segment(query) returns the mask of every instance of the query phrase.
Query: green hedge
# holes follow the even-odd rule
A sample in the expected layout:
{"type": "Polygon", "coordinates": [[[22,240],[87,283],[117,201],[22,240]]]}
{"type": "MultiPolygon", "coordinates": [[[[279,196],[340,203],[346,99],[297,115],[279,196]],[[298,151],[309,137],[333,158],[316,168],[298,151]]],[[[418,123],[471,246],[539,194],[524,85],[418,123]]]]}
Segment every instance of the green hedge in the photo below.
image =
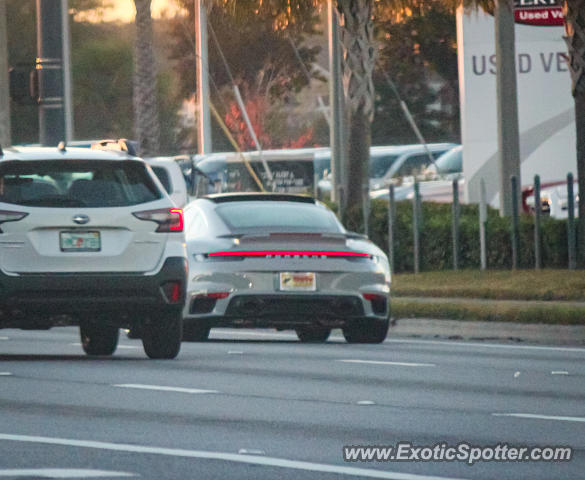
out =
{"type": "MultiPolygon", "coordinates": [[[[421,270],[439,270],[452,268],[452,213],[450,204],[428,203],[422,202],[421,247],[421,270]]],[[[511,219],[501,218],[497,210],[488,209],[487,233],[488,269],[506,269],[512,267],[511,236],[511,219]]],[[[543,267],[552,268],[566,268],[568,260],[567,237],[567,221],[544,217],[541,222],[542,240],[542,259],[543,267]]],[[[460,268],[480,268],[479,210],[477,205],[461,205],[460,214],[460,247],[459,264],[460,268]]],[[[413,272],[412,203],[408,200],[396,203],[395,246],[395,272],[413,272]]],[[[374,200],[371,204],[369,227],[371,240],[386,252],[388,251],[388,202],[383,200],[374,200]]],[[[520,220],[519,268],[530,268],[534,267],[534,218],[530,215],[521,215],[520,220]]],[[[363,231],[360,209],[348,210],[344,223],[349,230],[363,231]]]]}

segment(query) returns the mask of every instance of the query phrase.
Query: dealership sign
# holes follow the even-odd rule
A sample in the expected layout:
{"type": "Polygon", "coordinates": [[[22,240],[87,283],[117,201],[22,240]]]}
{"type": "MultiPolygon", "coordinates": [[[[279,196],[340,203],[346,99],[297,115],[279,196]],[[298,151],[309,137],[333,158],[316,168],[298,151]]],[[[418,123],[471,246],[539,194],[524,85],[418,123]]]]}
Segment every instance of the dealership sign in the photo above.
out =
{"type": "MultiPolygon", "coordinates": [[[[516,74],[518,93],[518,115],[522,185],[531,185],[535,174],[539,174],[542,183],[563,180],[567,173],[576,169],[576,137],[574,100],[571,94],[571,82],[563,26],[544,27],[517,23],[515,30],[516,74]]],[[[467,202],[476,202],[480,201],[483,179],[487,200],[495,206],[498,202],[499,182],[499,156],[496,77],[497,65],[495,52],[494,17],[480,11],[471,11],[466,16],[461,8],[457,16],[458,30],[458,47],[463,155],[463,169],[465,177],[466,197],[467,202]]]]}
{"type": "Polygon", "coordinates": [[[515,23],[538,26],[562,26],[564,21],[562,8],[557,0],[514,0],[515,12],[515,23]]]}

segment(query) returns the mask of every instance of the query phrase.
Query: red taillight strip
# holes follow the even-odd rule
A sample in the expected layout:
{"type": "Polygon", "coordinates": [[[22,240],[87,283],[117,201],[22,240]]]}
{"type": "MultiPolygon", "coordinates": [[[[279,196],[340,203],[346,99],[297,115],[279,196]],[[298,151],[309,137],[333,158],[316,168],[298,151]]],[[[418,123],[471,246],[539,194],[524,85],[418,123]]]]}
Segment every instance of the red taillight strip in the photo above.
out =
{"type": "Polygon", "coordinates": [[[180,220],[176,223],[172,223],[170,226],[170,231],[178,232],[182,232],[184,228],[184,217],[183,210],[178,208],[170,209],[169,213],[173,214],[177,214],[180,220]]]}
{"type": "Polygon", "coordinates": [[[273,250],[262,250],[258,251],[235,251],[213,252],[207,254],[211,257],[230,256],[257,256],[280,255],[297,255],[308,256],[312,255],[346,257],[370,257],[371,255],[366,253],[347,251],[343,252],[339,251],[308,251],[302,250],[298,251],[294,250],[279,251],[273,250]]]}

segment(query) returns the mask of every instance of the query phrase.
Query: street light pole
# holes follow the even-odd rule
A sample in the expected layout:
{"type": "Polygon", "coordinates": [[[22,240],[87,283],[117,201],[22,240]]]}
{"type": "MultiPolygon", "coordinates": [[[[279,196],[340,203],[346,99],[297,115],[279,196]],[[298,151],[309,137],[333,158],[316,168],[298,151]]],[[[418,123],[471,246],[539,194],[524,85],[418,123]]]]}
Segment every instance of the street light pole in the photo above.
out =
{"type": "Polygon", "coordinates": [[[71,37],[69,25],[69,0],[61,0],[61,11],[63,54],[63,78],[64,100],[65,126],[65,139],[68,143],[74,139],[73,102],[73,91],[71,65],[71,37]]]}
{"type": "Polygon", "coordinates": [[[208,49],[207,18],[204,0],[195,0],[195,21],[196,43],[197,91],[198,109],[198,153],[203,154],[208,154],[212,153],[211,119],[209,105],[209,84],[208,49]]]}
{"type": "MultiPolygon", "coordinates": [[[[329,84],[331,117],[330,128],[331,172],[332,185],[331,196],[331,200],[340,203],[342,195],[339,194],[339,187],[343,185],[342,176],[344,144],[343,135],[343,89],[341,73],[341,63],[338,13],[335,5],[336,0],[328,0],[329,34],[329,67],[330,73],[329,84]]],[[[343,205],[339,205],[341,211],[343,205]]]]}
{"type": "Polygon", "coordinates": [[[0,147],[6,147],[11,145],[11,129],[10,106],[9,77],[8,68],[7,24],[6,21],[6,0],[0,0],[0,147]]]}
{"type": "Polygon", "coordinates": [[[65,120],[63,78],[63,66],[62,17],[61,0],[37,0],[37,52],[36,69],[38,74],[39,88],[39,113],[40,143],[44,146],[56,146],[60,141],[65,140],[65,120]]]}

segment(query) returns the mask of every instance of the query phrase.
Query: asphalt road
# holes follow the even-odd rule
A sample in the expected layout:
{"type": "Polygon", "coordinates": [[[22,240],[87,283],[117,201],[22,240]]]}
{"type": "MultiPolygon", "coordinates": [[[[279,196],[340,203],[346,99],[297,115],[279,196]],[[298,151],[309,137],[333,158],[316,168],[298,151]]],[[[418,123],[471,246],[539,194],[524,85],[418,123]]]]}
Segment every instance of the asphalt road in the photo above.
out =
{"type": "Polygon", "coordinates": [[[64,328],[43,332],[0,330],[0,479],[78,478],[207,479],[317,479],[384,478],[400,480],[449,479],[581,479],[585,477],[585,348],[576,348],[389,338],[383,345],[347,345],[336,335],[325,345],[299,344],[293,334],[272,334],[266,331],[213,331],[210,343],[184,343],[180,356],[174,361],[148,361],[138,340],[122,339],[117,353],[111,358],[88,358],[82,353],[76,328],[64,328]],[[462,462],[345,462],[341,451],[344,445],[390,446],[405,441],[418,446],[467,443],[483,447],[503,443],[519,446],[571,446],[574,450],[570,462],[480,462],[470,466],[462,462]]]}

